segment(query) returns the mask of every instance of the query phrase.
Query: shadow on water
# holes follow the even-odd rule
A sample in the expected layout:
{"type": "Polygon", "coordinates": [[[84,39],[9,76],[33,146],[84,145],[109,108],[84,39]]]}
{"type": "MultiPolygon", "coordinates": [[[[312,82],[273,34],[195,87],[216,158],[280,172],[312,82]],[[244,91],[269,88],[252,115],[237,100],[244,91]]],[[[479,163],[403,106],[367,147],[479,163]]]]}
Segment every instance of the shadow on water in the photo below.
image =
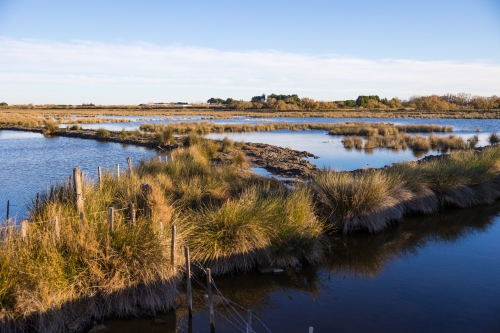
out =
{"type": "MultiPolygon", "coordinates": [[[[246,309],[251,309],[267,326],[271,332],[306,332],[309,325],[319,332],[339,331],[370,331],[374,332],[397,331],[435,331],[494,332],[499,330],[500,322],[494,314],[500,309],[500,292],[493,282],[500,275],[498,261],[477,261],[476,266],[470,262],[471,256],[480,255],[485,251],[495,258],[497,246],[490,243],[500,235],[498,216],[500,212],[500,203],[492,205],[469,209],[448,209],[435,216],[413,216],[379,234],[357,233],[332,237],[332,250],[323,264],[315,266],[309,265],[298,271],[289,270],[280,275],[267,275],[256,273],[215,277],[214,282],[224,297],[232,301],[238,313],[219,305],[216,309],[216,332],[239,332],[233,324],[246,318],[246,309]],[[463,266],[455,278],[457,262],[463,262],[463,266]],[[435,274],[444,274],[444,278],[434,278],[435,274]],[[473,280],[475,288],[469,288],[473,280]]],[[[194,315],[191,323],[182,305],[177,311],[154,318],[141,318],[109,320],[104,322],[112,331],[129,332],[209,332],[209,315],[203,300],[205,276],[193,277],[194,295],[194,315]]],[[[260,323],[255,320],[253,327],[258,333],[267,331],[260,323]]]]}

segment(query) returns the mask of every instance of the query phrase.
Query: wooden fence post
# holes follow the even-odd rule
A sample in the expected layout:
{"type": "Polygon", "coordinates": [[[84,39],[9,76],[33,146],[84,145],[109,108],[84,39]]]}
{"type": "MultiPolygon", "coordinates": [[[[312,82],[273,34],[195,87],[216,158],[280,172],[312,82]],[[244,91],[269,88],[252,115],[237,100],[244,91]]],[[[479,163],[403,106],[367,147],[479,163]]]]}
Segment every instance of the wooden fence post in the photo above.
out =
{"type": "Polygon", "coordinates": [[[192,296],[191,277],[190,262],[189,249],[188,247],[184,247],[186,265],[186,269],[187,289],[187,296],[188,308],[189,318],[192,318],[192,296]]]}
{"type": "Polygon", "coordinates": [[[6,225],[8,225],[10,221],[10,200],[8,200],[7,203],[6,218],[6,225]]]}
{"type": "Polygon", "coordinates": [[[82,190],[81,173],[79,168],[74,168],[73,171],[73,175],[74,185],[76,197],[75,199],[78,212],[84,211],[83,210],[84,200],[82,190]]]}
{"type": "Polygon", "coordinates": [[[21,236],[24,241],[27,241],[28,227],[28,222],[27,220],[23,220],[21,223],[21,236]]]}
{"type": "Polygon", "coordinates": [[[129,168],[130,175],[132,176],[133,172],[133,168],[131,158],[129,157],[127,157],[127,161],[129,168]]]}
{"type": "Polygon", "coordinates": [[[114,209],[113,207],[109,207],[108,212],[109,231],[110,234],[113,234],[114,218],[114,209]]]}
{"type": "Polygon", "coordinates": [[[162,163],[162,159],[161,155],[158,155],[158,159],[160,163],[162,163]]]}
{"type": "Polygon", "coordinates": [[[85,219],[85,214],[83,211],[81,212],[80,213],[81,226],[84,227],[86,223],[84,222],[86,222],[85,219]]]}
{"type": "Polygon", "coordinates": [[[247,331],[247,333],[249,333],[253,332],[252,327],[252,310],[248,310],[247,314],[248,314],[247,331]]]}
{"type": "Polygon", "coordinates": [[[117,170],[117,179],[121,178],[120,177],[120,164],[116,164],[117,170]]]}
{"type": "Polygon", "coordinates": [[[129,211],[130,217],[129,215],[130,222],[133,226],[135,224],[136,220],[136,212],[133,203],[130,203],[129,206],[129,211]]]}
{"type": "Polygon", "coordinates": [[[150,201],[151,195],[153,191],[152,185],[148,184],[141,184],[141,189],[142,195],[144,199],[145,204],[143,208],[146,217],[151,217],[152,211],[151,212],[150,201]]]}
{"type": "Polygon", "coordinates": [[[98,178],[99,188],[102,189],[102,181],[103,183],[102,176],[102,170],[100,166],[98,166],[98,178]]]}
{"type": "Polygon", "coordinates": [[[59,242],[60,240],[60,227],[59,223],[58,218],[57,216],[54,216],[52,220],[53,221],[54,235],[56,242],[59,242]]]}
{"type": "Polygon", "coordinates": [[[207,274],[207,280],[208,296],[209,304],[210,324],[210,329],[211,333],[215,333],[215,326],[214,322],[215,320],[213,304],[212,289],[211,287],[212,283],[211,272],[210,268],[206,268],[207,274]]]}

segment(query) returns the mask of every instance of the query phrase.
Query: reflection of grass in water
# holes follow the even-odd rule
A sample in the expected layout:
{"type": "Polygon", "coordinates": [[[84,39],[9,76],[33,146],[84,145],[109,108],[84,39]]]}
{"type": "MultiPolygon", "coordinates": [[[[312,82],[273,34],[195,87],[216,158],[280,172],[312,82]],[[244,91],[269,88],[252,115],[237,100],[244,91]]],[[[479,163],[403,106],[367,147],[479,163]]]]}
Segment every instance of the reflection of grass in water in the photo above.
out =
{"type": "Polygon", "coordinates": [[[469,209],[450,209],[433,216],[413,216],[405,218],[403,222],[378,234],[355,233],[348,235],[339,235],[339,242],[331,241],[336,245],[334,250],[327,263],[328,270],[340,275],[346,274],[350,276],[367,278],[376,277],[395,260],[416,253],[430,242],[437,242],[454,243],[476,233],[485,232],[494,222],[494,218],[500,211],[500,203],[491,206],[469,209]]]}

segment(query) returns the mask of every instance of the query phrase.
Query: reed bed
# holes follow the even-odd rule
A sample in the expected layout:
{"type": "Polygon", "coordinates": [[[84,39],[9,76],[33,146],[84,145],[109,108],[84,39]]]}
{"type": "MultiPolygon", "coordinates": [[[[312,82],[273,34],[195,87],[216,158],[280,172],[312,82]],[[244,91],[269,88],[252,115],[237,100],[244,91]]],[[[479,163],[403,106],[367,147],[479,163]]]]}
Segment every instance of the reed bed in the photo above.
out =
{"type": "Polygon", "coordinates": [[[460,137],[454,135],[444,136],[431,135],[427,137],[419,135],[410,135],[402,133],[399,133],[394,135],[388,134],[367,137],[364,141],[360,136],[348,136],[343,139],[342,142],[345,148],[369,149],[380,148],[388,148],[396,150],[409,148],[415,151],[426,151],[430,149],[437,150],[447,151],[451,149],[474,149],[478,142],[478,136],[473,136],[466,141],[460,137]]]}
{"type": "Polygon", "coordinates": [[[500,147],[485,148],[480,152],[472,150],[456,151],[445,157],[420,163],[410,162],[395,164],[391,167],[377,170],[369,170],[349,173],[324,170],[314,178],[311,187],[321,215],[345,233],[360,229],[376,232],[381,231],[410,213],[425,214],[436,213],[442,208],[448,206],[463,208],[494,203],[500,196],[500,147]]]}
{"type": "Polygon", "coordinates": [[[141,124],[140,129],[147,133],[156,133],[161,136],[166,132],[181,134],[195,133],[201,135],[212,133],[234,133],[264,131],[287,130],[328,130],[330,135],[353,135],[370,136],[414,132],[450,132],[454,129],[450,126],[426,125],[396,125],[389,123],[375,123],[351,122],[336,124],[314,123],[271,123],[252,125],[225,124],[225,125],[208,122],[179,122],[181,123],[161,124],[141,124]]]}

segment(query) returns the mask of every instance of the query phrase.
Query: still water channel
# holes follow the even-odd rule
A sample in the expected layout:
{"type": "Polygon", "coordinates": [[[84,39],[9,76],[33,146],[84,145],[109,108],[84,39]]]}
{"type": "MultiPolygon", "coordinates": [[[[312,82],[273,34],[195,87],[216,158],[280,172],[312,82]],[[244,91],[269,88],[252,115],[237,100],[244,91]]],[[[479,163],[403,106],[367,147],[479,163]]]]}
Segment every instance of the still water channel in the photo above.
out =
{"type": "MultiPolygon", "coordinates": [[[[362,233],[332,238],[333,249],[323,264],[316,266],[307,266],[298,271],[287,271],[281,275],[252,274],[215,277],[215,283],[224,296],[246,309],[251,309],[271,332],[307,332],[309,326],[314,326],[314,332],[500,332],[500,204],[464,210],[448,210],[438,215],[407,217],[403,222],[384,232],[374,235],[362,233]]],[[[46,138],[39,134],[0,130],[0,222],[5,216],[5,202],[9,199],[13,204],[11,215],[23,216],[28,201],[49,185],[69,176],[74,167],[81,167],[88,177],[96,177],[97,166],[113,169],[118,162],[125,167],[125,157],[130,156],[135,161],[156,156],[156,152],[144,148],[70,138],[46,138]]],[[[347,151],[322,131],[282,132],[284,133],[244,133],[240,139],[251,141],[250,137],[256,136],[255,142],[264,142],[309,151],[322,157],[311,161],[320,165],[321,159],[328,160],[324,165],[339,169],[355,169],[367,165],[374,167],[415,158],[410,151],[393,152],[385,150],[375,151],[371,154],[354,150],[347,151]]],[[[191,326],[182,310],[160,315],[165,324],[155,326],[152,318],[108,320],[104,323],[115,332],[209,332],[208,314],[198,297],[205,292],[196,281],[195,313],[191,326]]],[[[227,310],[219,307],[216,322],[216,332],[239,332],[245,330],[227,310]]],[[[488,122],[481,122],[481,128],[491,127],[487,132],[498,131],[500,123],[490,126],[488,122]]],[[[256,332],[268,332],[255,318],[252,324],[256,332]]],[[[474,134],[475,124],[468,130],[462,130],[463,135],[474,134]]],[[[426,123],[438,123],[435,118],[426,123]]],[[[481,134],[483,145],[486,134],[481,134]]]]}

